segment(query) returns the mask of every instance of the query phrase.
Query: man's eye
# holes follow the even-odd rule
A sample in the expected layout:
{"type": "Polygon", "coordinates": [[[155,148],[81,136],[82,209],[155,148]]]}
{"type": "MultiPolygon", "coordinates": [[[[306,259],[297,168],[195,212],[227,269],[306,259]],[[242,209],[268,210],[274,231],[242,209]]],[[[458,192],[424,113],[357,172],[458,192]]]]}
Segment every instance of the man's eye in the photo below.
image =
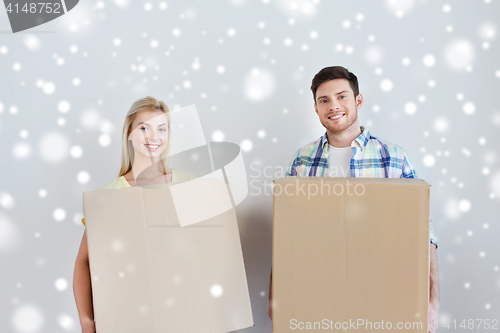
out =
{"type": "Polygon", "coordinates": [[[326,103],[326,100],[321,100],[320,103],[326,103]]]}
{"type": "Polygon", "coordinates": [[[345,99],[346,97],[347,96],[343,95],[339,97],[342,99],[345,99]]]}

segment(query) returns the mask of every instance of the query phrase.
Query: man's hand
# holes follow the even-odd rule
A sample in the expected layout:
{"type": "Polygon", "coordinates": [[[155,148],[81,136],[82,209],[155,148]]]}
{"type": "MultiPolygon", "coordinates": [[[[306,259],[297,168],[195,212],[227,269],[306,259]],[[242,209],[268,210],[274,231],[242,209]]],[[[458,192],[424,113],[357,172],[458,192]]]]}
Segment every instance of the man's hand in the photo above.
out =
{"type": "Polygon", "coordinates": [[[428,333],[435,333],[438,323],[439,310],[440,306],[439,302],[430,302],[429,305],[429,328],[428,333]]]}

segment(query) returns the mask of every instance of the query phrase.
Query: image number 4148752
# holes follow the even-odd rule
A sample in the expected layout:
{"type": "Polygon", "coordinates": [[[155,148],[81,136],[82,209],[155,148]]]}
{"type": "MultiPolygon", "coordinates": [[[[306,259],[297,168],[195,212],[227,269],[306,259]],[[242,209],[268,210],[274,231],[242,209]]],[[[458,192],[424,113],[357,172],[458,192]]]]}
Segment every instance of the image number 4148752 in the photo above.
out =
{"type": "Polygon", "coordinates": [[[76,6],[79,0],[60,0],[56,1],[44,0],[33,1],[19,0],[4,0],[5,6],[13,33],[29,29],[36,26],[40,25],[55,19],[65,14],[76,6]]]}

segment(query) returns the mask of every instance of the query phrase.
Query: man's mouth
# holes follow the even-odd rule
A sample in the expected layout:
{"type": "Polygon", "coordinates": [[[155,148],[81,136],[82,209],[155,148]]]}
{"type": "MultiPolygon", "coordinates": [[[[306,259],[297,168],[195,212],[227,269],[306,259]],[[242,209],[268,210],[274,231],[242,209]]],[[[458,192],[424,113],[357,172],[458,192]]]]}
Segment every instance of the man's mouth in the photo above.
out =
{"type": "Polygon", "coordinates": [[[345,116],[345,113],[336,113],[338,114],[331,115],[327,118],[333,121],[339,120],[340,119],[345,116]]]}
{"type": "Polygon", "coordinates": [[[148,149],[150,151],[155,151],[160,147],[158,146],[162,146],[159,144],[145,144],[145,145],[148,149]]]}

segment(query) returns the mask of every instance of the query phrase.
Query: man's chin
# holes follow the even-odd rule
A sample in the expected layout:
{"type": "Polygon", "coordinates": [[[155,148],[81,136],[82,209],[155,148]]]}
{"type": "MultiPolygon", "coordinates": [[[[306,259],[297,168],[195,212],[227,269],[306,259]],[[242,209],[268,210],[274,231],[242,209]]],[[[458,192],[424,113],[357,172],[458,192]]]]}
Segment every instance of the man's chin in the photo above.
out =
{"type": "Polygon", "coordinates": [[[349,128],[349,126],[339,126],[331,127],[333,126],[329,126],[327,127],[326,127],[328,131],[334,134],[339,134],[343,132],[349,128]]]}
{"type": "Polygon", "coordinates": [[[332,124],[327,124],[326,127],[324,123],[323,125],[327,130],[333,134],[339,134],[344,132],[349,129],[356,124],[356,120],[349,124],[347,123],[343,123],[335,124],[335,126],[332,126],[332,124]]]}

